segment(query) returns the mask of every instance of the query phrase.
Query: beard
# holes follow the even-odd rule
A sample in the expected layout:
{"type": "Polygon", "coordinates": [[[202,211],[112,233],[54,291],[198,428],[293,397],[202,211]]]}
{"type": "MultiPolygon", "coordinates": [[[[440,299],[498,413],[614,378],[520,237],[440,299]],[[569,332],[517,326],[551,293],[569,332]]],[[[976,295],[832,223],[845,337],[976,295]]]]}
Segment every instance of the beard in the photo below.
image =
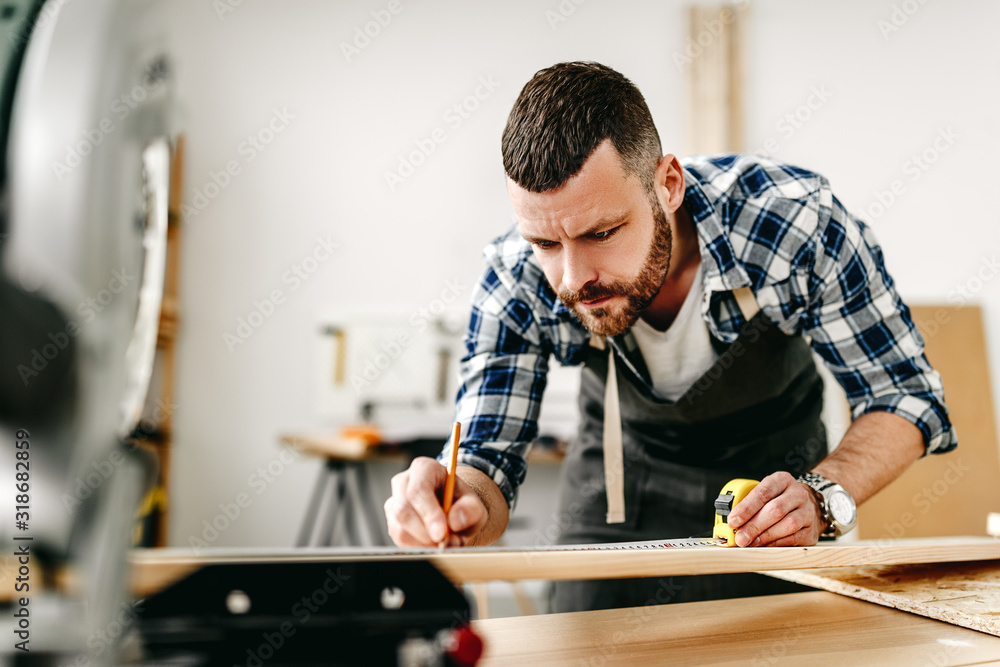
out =
{"type": "Polygon", "coordinates": [[[604,285],[598,284],[587,286],[579,291],[564,290],[558,293],[559,298],[591,333],[607,336],[618,336],[629,330],[638,319],[642,311],[650,305],[662,287],[670,265],[672,238],[671,230],[663,210],[655,196],[651,196],[650,200],[654,221],[654,236],[643,266],[636,278],[631,281],[618,281],[604,285]],[[589,309],[581,309],[578,303],[614,296],[625,297],[625,304],[614,303],[604,307],[589,309]]]}

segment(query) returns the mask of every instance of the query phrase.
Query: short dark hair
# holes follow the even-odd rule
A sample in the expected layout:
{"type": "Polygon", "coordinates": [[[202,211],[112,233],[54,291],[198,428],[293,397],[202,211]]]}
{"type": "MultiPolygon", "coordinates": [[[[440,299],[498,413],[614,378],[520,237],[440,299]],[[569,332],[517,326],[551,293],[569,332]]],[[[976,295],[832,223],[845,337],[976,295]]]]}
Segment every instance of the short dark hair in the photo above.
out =
{"type": "Polygon", "coordinates": [[[660,140],[645,100],[634,84],[617,71],[595,62],[566,62],[538,71],[521,91],[511,111],[502,136],[503,163],[507,176],[521,187],[532,192],[542,192],[559,187],[580,170],[586,160],[603,140],[609,139],[621,156],[626,173],[636,174],[647,191],[651,191],[656,164],[662,155],[660,140]]]}

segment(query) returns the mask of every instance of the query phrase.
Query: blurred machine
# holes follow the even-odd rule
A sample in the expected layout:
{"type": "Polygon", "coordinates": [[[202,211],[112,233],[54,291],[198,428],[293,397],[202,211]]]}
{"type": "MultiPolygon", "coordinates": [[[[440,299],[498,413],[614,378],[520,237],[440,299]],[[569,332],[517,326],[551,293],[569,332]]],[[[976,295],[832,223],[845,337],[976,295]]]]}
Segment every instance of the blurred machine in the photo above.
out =
{"type": "Polygon", "coordinates": [[[88,664],[112,664],[117,658],[121,627],[130,618],[125,587],[125,560],[135,511],[156,470],[151,460],[122,443],[141,418],[154,357],[164,272],[173,101],[163,0],[22,0],[4,2],[0,10],[0,155],[0,370],[0,532],[6,552],[23,554],[13,561],[8,554],[0,587],[13,611],[2,614],[0,655],[19,664],[71,664],[67,658],[88,649],[88,664]],[[27,638],[29,653],[14,647],[19,638],[27,638]]]}
{"type": "Polygon", "coordinates": [[[0,5],[0,664],[39,665],[226,664],[264,658],[281,648],[281,664],[473,665],[482,646],[468,627],[470,609],[462,594],[428,563],[348,564],[334,573],[324,564],[294,562],[209,568],[140,601],[132,602],[126,572],[135,512],[156,474],[155,460],[125,443],[140,422],[155,358],[167,247],[167,217],[174,101],[163,0],[21,0],[0,5]],[[297,599],[305,605],[324,597],[307,615],[295,615],[297,599]],[[246,656],[249,641],[263,657],[246,656]]]}

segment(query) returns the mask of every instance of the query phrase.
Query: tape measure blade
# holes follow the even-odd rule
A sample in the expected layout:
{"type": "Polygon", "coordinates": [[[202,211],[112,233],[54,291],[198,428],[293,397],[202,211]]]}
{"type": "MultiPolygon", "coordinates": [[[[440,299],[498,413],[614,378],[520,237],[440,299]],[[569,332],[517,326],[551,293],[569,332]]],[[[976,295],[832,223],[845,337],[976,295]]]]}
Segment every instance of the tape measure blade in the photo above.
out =
{"type": "MultiPolygon", "coordinates": [[[[464,553],[491,552],[495,553],[553,551],[612,550],[650,550],[676,548],[695,548],[727,545],[726,538],[698,537],[660,540],[586,544],[565,544],[526,546],[499,546],[456,548],[445,550],[449,553],[464,553]]],[[[421,555],[437,555],[442,552],[438,549],[395,547],[339,547],[335,550],[339,555],[364,557],[369,556],[402,555],[416,556],[421,555]]],[[[329,549],[319,548],[312,551],[323,554],[328,553],[329,549]]],[[[309,550],[301,550],[302,555],[308,555],[309,550]]]]}
{"type": "Polygon", "coordinates": [[[595,544],[567,545],[555,545],[545,550],[648,550],[674,548],[693,548],[715,546],[726,546],[726,540],[714,538],[677,538],[675,539],[595,544]]]}

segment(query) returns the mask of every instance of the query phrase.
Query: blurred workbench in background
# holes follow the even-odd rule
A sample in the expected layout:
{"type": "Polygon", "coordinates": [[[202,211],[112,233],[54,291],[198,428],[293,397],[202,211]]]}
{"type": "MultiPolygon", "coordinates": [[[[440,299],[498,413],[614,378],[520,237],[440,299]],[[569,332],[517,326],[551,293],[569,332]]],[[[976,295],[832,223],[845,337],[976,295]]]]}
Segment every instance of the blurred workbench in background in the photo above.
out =
{"type": "MultiPolygon", "coordinates": [[[[280,437],[281,444],[303,454],[319,458],[324,461],[313,489],[295,546],[331,546],[343,535],[342,543],[349,545],[388,545],[389,541],[382,522],[382,506],[389,493],[388,488],[376,498],[373,494],[366,464],[380,462],[396,463],[404,467],[417,456],[435,456],[441,452],[446,438],[422,438],[396,442],[383,442],[374,437],[348,437],[332,434],[287,434],[280,437]],[[368,536],[362,536],[356,521],[357,516],[361,516],[368,536]]],[[[533,464],[561,464],[564,452],[553,448],[534,445],[527,460],[533,464]]]]}

